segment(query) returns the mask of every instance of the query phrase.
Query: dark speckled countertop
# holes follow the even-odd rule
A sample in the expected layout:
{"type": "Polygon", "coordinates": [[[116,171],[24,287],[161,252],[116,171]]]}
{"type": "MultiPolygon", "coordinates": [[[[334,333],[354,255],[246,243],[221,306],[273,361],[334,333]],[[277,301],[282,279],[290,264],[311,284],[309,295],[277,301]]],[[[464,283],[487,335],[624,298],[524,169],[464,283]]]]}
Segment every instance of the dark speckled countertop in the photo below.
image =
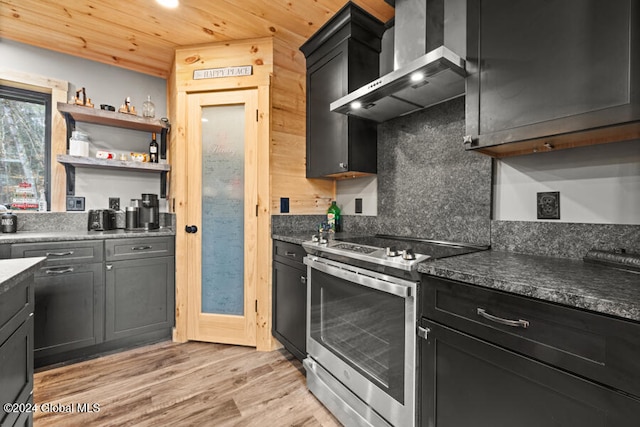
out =
{"type": "Polygon", "coordinates": [[[22,258],[16,259],[0,260],[0,296],[23,281],[28,275],[35,271],[38,266],[46,260],[46,257],[33,257],[31,258],[22,258]]]}
{"type": "MultiPolygon", "coordinates": [[[[419,272],[503,291],[619,317],[640,321],[640,273],[636,273],[588,263],[574,259],[529,255],[489,250],[466,255],[424,262],[417,267],[419,272]]],[[[298,244],[310,239],[310,233],[273,234],[272,239],[298,244]]]]}
{"type": "Polygon", "coordinates": [[[273,240],[278,240],[290,243],[297,244],[301,245],[304,241],[310,241],[313,234],[311,231],[307,233],[300,233],[278,234],[273,234],[272,237],[273,240]]]}
{"type": "Polygon", "coordinates": [[[420,272],[526,296],[611,315],[640,321],[640,273],[631,272],[584,262],[580,260],[539,256],[496,251],[484,251],[476,253],[422,263],[418,268],[420,272]]]}
{"type": "Polygon", "coordinates": [[[0,244],[41,242],[62,241],[96,240],[107,239],[135,238],[144,237],[156,237],[171,236],[175,235],[175,231],[171,228],[163,228],[151,231],[127,231],[120,229],[105,231],[89,231],[85,230],[71,231],[25,231],[14,233],[4,233],[0,234],[0,244]]]}

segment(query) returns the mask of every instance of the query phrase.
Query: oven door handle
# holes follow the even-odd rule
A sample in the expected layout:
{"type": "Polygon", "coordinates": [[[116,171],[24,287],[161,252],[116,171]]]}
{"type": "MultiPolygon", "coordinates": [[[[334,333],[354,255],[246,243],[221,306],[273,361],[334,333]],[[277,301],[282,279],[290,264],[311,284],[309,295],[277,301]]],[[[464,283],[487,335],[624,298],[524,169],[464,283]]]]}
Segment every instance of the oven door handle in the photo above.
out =
{"type": "Polygon", "coordinates": [[[308,267],[325,273],[360,285],[404,298],[411,297],[411,283],[402,279],[393,279],[393,282],[367,274],[365,270],[354,268],[339,267],[310,257],[305,257],[304,262],[308,267]]]}

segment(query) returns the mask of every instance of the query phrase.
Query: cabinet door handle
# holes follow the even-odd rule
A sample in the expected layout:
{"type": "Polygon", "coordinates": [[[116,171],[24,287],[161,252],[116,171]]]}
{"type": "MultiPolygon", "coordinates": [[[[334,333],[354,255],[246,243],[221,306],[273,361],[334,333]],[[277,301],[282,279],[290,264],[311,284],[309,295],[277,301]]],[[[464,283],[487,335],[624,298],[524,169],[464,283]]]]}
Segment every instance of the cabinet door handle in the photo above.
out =
{"type": "Polygon", "coordinates": [[[74,271],[74,267],[60,267],[62,268],[53,269],[49,269],[45,271],[46,274],[51,275],[55,275],[69,273],[74,271]]]}
{"type": "Polygon", "coordinates": [[[515,327],[528,328],[529,324],[529,321],[520,319],[518,320],[512,320],[506,319],[491,315],[485,309],[477,307],[477,314],[482,317],[493,322],[508,326],[515,327]]]}
{"type": "Polygon", "coordinates": [[[294,258],[296,257],[296,253],[295,252],[285,251],[285,256],[294,257],[294,258]]]}
{"type": "Polygon", "coordinates": [[[431,328],[418,326],[417,331],[417,335],[422,338],[426,340],[430,339],[429,338],[429,333],[432,331],[429,329],[431,328]]]}
{"type": "Polygon", "coordinates": [[[308,279],[304,276],[300,276],[300,281],[302,284],[306,284],[307,280],[308,279]]]}
{"type": "Polygon", "coordinates": [[[73,255],[74,251],[68,251],[66,252],[48,252],[44,255],[48,256],[46,257],[51,256],[56,256],[56,257],[73,255]]]}
{"type": "Polygon", "coordinates": [[[132,247],[132,250],[135,251],[145,250],[152,249],[152,246],[139,246],[137,247],[132,247]]]}
{"type": "Polygon", "coordinates": [[[109,271],[111,271],[113,269],[113,265],[111,264],[107,264],[106,266],[106,270],[109,271]]]}

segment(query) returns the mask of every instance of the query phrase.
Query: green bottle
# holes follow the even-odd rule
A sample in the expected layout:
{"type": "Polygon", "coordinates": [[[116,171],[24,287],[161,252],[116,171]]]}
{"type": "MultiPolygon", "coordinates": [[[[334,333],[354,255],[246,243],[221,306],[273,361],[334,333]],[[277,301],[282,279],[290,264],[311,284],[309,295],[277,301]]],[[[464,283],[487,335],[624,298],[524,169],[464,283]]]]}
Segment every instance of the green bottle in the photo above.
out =
{"type": "Polygon", "coordinates": [[[327,212],[327,222],[329,226],[331,231],[338,232],[342,231],[341,222],[341,212],[339,207],[337,206],[336,201],[332,201],[332,203],[327,212]]]}

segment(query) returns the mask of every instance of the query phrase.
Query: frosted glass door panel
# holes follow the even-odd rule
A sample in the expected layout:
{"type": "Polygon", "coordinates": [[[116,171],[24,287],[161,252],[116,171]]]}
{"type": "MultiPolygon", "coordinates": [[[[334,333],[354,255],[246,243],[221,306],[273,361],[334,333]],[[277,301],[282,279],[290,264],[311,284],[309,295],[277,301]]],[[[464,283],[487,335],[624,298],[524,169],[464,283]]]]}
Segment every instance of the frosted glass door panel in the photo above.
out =
{"type": "Polygon", "coordinates": [[[244,172],[245,118],[244,105],[227,105],[202,107],[202,313],[244,315],[244,172]]]}

